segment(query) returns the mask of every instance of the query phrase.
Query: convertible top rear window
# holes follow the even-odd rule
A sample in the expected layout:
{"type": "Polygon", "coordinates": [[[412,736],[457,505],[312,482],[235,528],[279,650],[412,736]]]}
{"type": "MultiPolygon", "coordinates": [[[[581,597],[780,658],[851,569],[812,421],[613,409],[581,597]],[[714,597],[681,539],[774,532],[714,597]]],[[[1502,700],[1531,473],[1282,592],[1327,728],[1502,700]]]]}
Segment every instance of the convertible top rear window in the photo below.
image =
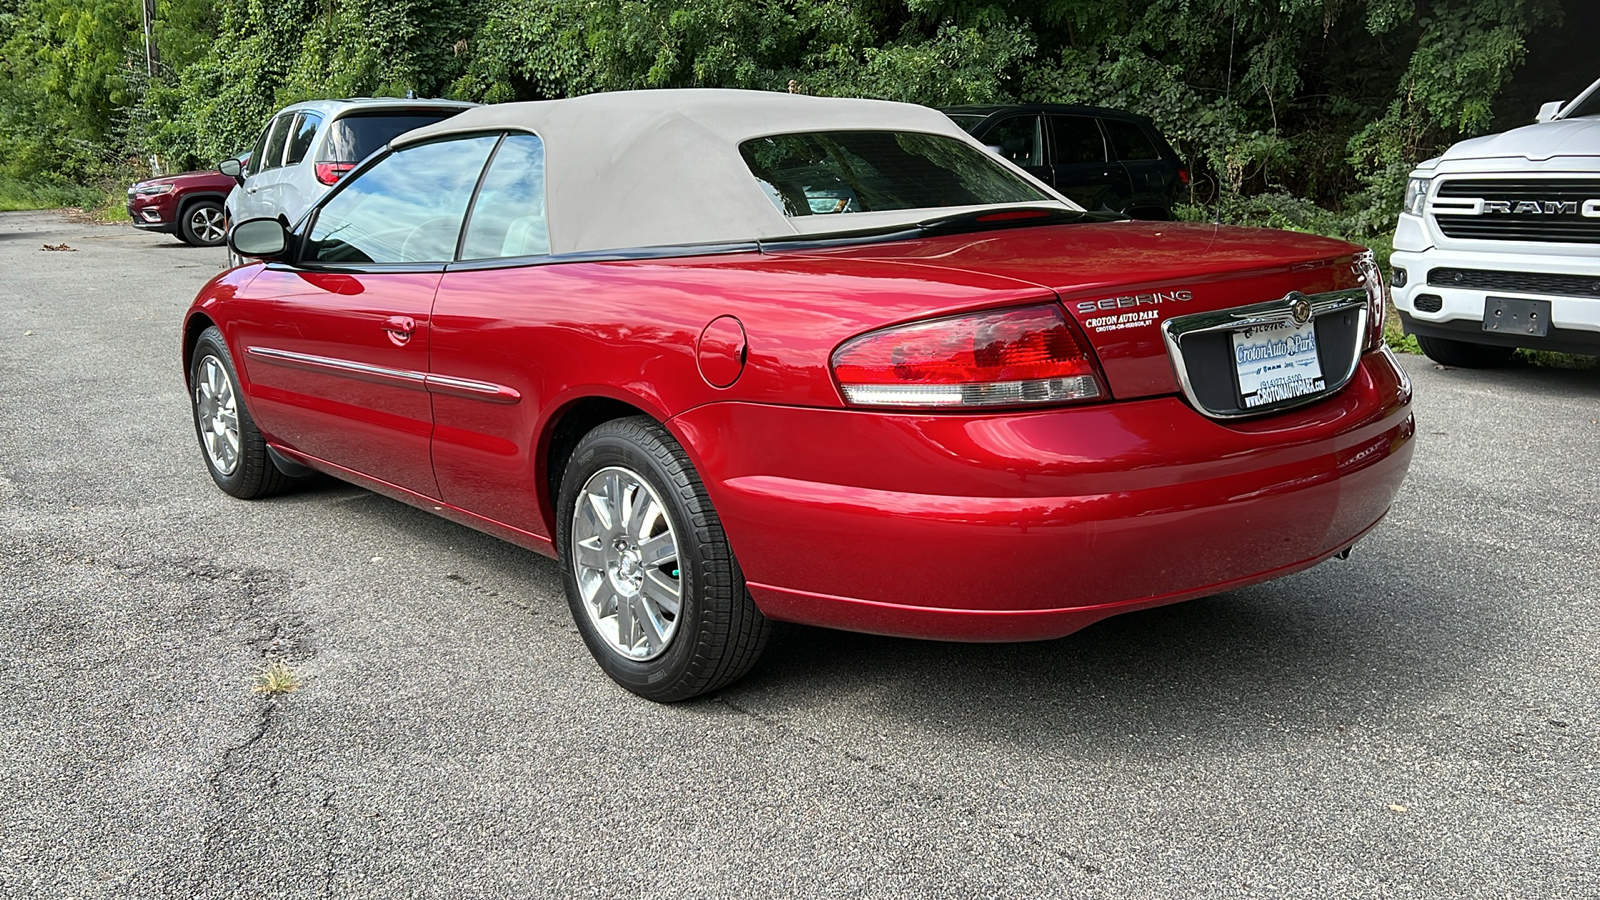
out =
{"type": "Polygon", "coordinates": [[[740,144],[741,155],[774,204],[785,216],[799,216],[1047,201],[1052,199],[985,153],[955,138],[934,134],[880,131],[842,131],[792,134],[752,139],[740,144]]]}

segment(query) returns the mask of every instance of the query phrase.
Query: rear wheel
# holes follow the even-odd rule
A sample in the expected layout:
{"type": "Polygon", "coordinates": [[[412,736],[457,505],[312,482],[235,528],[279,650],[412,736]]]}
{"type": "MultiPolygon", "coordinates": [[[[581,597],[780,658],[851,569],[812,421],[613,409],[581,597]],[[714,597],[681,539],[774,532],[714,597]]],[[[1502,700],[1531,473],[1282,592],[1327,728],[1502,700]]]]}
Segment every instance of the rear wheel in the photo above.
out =
{"type": "Polygon", "coordinates": [[[772,626],[750,599],[718,518],[686,454],[666,430],[649,418],[637,417],[604,422],[580,440],[563,475],[558,505],[557,541],[568,598],[577,627],[601,668],[624,688],[654,701],[673,702],[716,690],[743,676],[756,663],[768,640],[772,626]]]}
{"type": "Polygon", "coordinates": [[[233,361],[219,331],[210,326],[201,335],[195,348],[190,370],[190,395],[194,421],[206,466],[217,486],[230,495],[245,499],[261,498],[277,493],[290,483],[291,478],[278,469],[268,454],[266,445],[243,402],[233,361]]]}
{"type": "Polygon", "coordinates": [[[200,200],[186,206],[181,216],[181,236],[183,241],[195,246],[219,246],[224,242],[226,235],[225,221],[222,204],[214,200],[200,200]]]}
{"type": "Polygon", "coordinates": [[[1497,345],[1481,344],[1442,338],[1417,335],[1417,343],[1427,357],[1442,365],[1463,368],[1491,368],[1506,364],[1515,353],[1515,348],[1497,345]]]}

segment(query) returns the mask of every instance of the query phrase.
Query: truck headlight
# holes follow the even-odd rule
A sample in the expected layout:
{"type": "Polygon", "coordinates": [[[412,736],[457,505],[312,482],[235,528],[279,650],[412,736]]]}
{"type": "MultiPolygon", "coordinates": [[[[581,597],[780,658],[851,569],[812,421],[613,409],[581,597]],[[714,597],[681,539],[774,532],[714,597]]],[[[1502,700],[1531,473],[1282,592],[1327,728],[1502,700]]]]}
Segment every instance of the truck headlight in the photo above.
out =
{"type": "Polygon", "coordinates": [[[1424,213],[1425,205],[1431,181],[1429,178],[1417,178],[1413,177],[1408,180],[1405,192],[1404,203],[1404,212],[1421,217],[1424,213]]]}

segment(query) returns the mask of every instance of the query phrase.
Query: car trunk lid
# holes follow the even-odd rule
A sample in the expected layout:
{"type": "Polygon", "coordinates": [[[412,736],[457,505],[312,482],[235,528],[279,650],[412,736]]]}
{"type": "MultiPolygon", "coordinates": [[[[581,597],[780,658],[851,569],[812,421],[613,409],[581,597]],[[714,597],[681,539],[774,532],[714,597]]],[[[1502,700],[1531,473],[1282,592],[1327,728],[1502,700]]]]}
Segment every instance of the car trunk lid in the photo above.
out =
{"type": "Polygon", "coordinates": [[[1102,364],[1112,396],[1125,399],[1177,392],[1179,384],[1162,335],[1162,323],[1171,318],[1277,300],[1294,291],[1313,294],[1359,287],[1362,282],[1354,264],[1360,248],[1343,241],[1292,232],[1194,223],[1111,222],[1010,228],[914,239],[815,247],[799,253],[979,273],[1040,286],[1054,292],[1085,334],[1102,364]]]}

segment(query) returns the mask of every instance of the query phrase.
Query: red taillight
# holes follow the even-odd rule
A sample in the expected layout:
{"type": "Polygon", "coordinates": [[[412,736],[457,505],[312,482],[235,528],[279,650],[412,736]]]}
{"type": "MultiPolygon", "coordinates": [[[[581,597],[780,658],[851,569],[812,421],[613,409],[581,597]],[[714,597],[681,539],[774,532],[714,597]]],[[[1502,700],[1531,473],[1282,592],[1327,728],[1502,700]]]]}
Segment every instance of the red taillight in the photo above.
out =
{"type": "Polygon", "coordinates": [[[1191,178],[1189,170],[1185,167],[1181,167],[1178,171],[1178,177],[1181,185],[1188,186],[1191,182],[1191,178]]]}
{"type": "Polygon", "coordinates": [[[315,165],[315,176],[318,181],[326,185],[332,185],[336,183],[346,174],[355,168],[356,163],[340,162],[320,162],[315,165]]]}
{"type": "Polygon", "coordinates": [[[957,316],[885,329],[852,339],[833,353],[832,367],[847,402],[857,406],[920,407],[979,407],[1063,403],[1095,399],[1102,395],[1094,366],[1058,306],[1054,304],[957,316]]]}

